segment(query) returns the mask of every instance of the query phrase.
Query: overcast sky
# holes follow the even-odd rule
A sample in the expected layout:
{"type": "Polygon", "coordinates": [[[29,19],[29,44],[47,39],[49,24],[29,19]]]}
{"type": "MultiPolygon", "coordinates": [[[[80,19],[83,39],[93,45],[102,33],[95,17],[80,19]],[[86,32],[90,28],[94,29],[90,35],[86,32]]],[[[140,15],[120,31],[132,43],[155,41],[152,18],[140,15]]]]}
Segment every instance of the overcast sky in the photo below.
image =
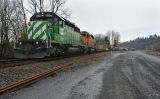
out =
{"type": "MultiPolygon", "coordinates": [[[[104,34],[109,30],[114,30],[120,33],[121,37],[121,41],[125,41],[132,40],[138,37],[143,37],[148,36],[152,34],[156,34],[160,35],[160,0],[67,0],[67,2],[66,6],[71,10],[72,14],[70,20],[76,24],[81,30],[85,30],[93,34],[94,35],[100,33],[104,34]]],[[[26,4],[28,3],[25,0],[26,4]]]]}
{"type": "Polygon", "coordinates": [[[72,15],[70,19],[72,21],[78,25],[81,29],[82,30],[86,30],[93,34],[96,34],[101,33],[105,34],[105,32],[112,29],[116,31],[120,32],[121,37],[121,41],[125,41],[133,39],[139,36],[141,37],[144,36],[148,36],[152,34],[159,34],[160,36],[160,0],[67,0],[67,4],[68,8],[72,11],[72,15]]]}

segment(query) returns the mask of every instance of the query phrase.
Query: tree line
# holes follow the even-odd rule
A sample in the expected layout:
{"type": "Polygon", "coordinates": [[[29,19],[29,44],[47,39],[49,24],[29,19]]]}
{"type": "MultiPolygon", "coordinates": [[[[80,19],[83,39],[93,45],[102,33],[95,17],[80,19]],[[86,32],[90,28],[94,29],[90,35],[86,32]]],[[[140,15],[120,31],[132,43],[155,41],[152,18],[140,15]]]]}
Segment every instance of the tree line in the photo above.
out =
{"type": "Polygon", "coordinates": [[[134,40],[128,41],[129,42],[125,42],[121,45],[123,46],[131,48],[135,48],[141,50],[151,50],[160,51],[160,35],[153,34],[155,35],[151,35],[148,37],[139,37],[134,40]]]}

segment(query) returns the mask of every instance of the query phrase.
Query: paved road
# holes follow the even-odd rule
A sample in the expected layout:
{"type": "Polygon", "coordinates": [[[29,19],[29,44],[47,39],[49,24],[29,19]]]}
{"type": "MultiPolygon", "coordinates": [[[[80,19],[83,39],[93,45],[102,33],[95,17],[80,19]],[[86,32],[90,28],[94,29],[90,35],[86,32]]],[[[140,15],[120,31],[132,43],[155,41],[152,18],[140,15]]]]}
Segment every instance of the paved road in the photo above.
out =
{"type": "Polygon", "coordinates": [[[6,94],[1,97],[0,98],[2,98],[6,97],[12,99],[160,99],[160,58],[159,58],[141,53],[143,52],[133,51],[135,52],[115,53],[111,55],[106,55],[99,63],[91,64],[81,64],[80,63],[79,68],[75,68],[73,72],[68,72],[71,70],[69,70],[65,72],[59,73],[55,76],[52,77],[52,76],[42,80],[32,85],[15,92],[8,94],[6,94]]]}

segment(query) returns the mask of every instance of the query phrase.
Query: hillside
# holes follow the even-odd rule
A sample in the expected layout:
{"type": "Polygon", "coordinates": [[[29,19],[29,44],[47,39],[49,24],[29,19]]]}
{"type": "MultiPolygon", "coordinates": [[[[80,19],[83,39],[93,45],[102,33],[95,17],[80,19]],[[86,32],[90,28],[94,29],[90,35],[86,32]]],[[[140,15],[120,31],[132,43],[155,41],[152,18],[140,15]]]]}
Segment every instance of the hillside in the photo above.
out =
{"type": "Polygon", "coordinates": [[[121,46],[125,47],[134,48],[140,50],[146,50],[144,49],[151,50],[160,51],[160,36],[156,35],[151,35],[148,37],[137,38],[134,40],[130,40],[132,41],[122,43],[121,46]]]}

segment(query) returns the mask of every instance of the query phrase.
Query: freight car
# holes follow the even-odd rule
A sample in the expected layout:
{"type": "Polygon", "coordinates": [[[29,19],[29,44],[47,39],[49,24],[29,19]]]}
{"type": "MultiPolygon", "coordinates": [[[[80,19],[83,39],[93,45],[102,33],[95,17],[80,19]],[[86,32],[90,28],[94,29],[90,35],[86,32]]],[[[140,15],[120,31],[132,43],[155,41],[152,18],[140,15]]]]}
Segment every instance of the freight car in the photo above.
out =
{"type": "Polygon", "coordinates": [[[106,43],[105,40],[96,40],[96,51],[108,51],[108,48],[106,43]]]}
{"type": "Polygon", "coordinates": [[[47,56],[56,56],[67,55],[77,53],[90,53],[95,51],[96,49],[95,43],[94,36],[89,33],[86,31],[81,31],[80,33],[80,30],[75,24],[71,22],[66,19],[60,17],[54,13],[52,12],[39,12],[41,13],[36,13],[30,18],[30,22],[27,24],[27,28],[18,29],[17,33],[16,40],[14,48],[14,56],[17,58],[43,58],[47,56]]]}

